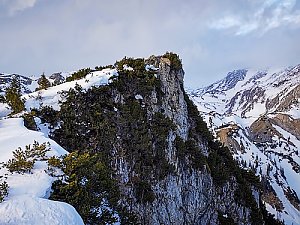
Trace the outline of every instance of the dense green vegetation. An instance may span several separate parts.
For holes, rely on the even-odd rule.
[[[159,81],[155,76],[155,71],[148,70],[148,72],[145,68],[145,63],[144,59],[138,58],[140,59],[126,58],[126,57],[121,60],[115,63],[115,65],[118,71],[119,76],[110,78],[113,80],[112,87],[115,87],[120,93],[128,95],[138,91],[145,96],[149,95],[152,90],[159,85]],[[126,70],[126,66],[133,69],[131,70],[127,68],[127,69]],[[129,89],[134,88],[133,91]]]
[[[171,64],[171,69],[175,70],[179,70],[182,69],[182,63],[178,55],[174,53],[170,52],[165,53],[162,57],[164,58],[168,58],[170,60]]]
[[[110,172],[103,161],[101,154],[80,153],[76,151],[64,156],[62,160],[51,158],[48,161],[49,166],[59,167],[65,174],[63,178],[55,181],[52,186],[53,190],[50,199],[55,200],[64,201],[74,206],[81,216],[86,224],[110,224],[117,221],[114,210],[111,210],[113,205],[117,205],[117,201],[119,198],[119,194],[117,185],[111,177]]]
[[[40,78],[38,80],[39,87],[35,90],[39,90],[46,89],[51,86],[50,82],[43,73]]]
[[[32,109],[30,115],[35,116],[40,118],[42,123],[49,123],[52,127],[52,128],[56,126],[59,120],[59,112],[55,110],[50,106],[43,106],[39,108],[41,109],[35,109],[37,108]]]
[[[46,143],[40,144],[36,141],[31,145],[27,145],[23,151],[20,147],[14,151],[13,152],[13,158],[8,160],[4,165],[11,173],[15,173],[14,172],[23,174],[24,173],[30,173],[33,167],[36,160],[46,160],[46,153],[50,150],[49,147],[49,143]]]
[[[14,76],[9,87],[7,87],[5,93],[5,97],[6,103],[10,106],[12,110],[12,114],[18,113],[23,111],[25,108],[24,102],[21,98],[22,94],[21,93],[21,86],[19,78],[16,76]]]
[[[84,78],[87,75],[92,71],[90,68],[87,68],[83,69],[78,70],[80,71],[75,72],[69,77],[66,78],[67,83],[68,82]]]
[[[190,166],[193,168],[202,170],[204,165],[207,165],[207,161],[206,158],[201,151],[200,147],[198,146],[197,145],[195,140],[190,138],[189,140],[185,141],[183,141],[178,135],[175,140],[175,145],[177,156],[180,160],[181,163],[186,167]]]
[[[96,71],[100,71],[104,69],[109,69],[107,68],[112,69],[115,67],[112,65],[107,65],[105,66],[96,66],[95,69]]]

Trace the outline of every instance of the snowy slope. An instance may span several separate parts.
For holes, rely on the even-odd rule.
[[[235,158],[240,161],[242,166],[246,168],[251,168],[263,179],[266,184],[266,192],[263,199],[267,206],[267,209],[274,214],[277,219],[284,220],[286,224],[300,224],[300,190],[299,186],[300,182],[300,159],[299,155],[300,143],[300,65],[280,70],[259,71],[251,70],[238,70],[231,72],[223,79],[207,87],[188,92],[190,96],[199,109],[210,128],[219,139],[231,149]]]
[[[22,174],[16,173],[10,173],[5,166],[0,170],[1,182],[6,181],[9,187],[8,194],[4,202],[0,203],[0,224],[28,225],[39,224],[54,224],[67,225],[72,224],[76,225],[83,224],[83,220],[72,206],[66,203],[48,200],[50,189],[55,178],[47,174],[47,165],[46,161],[36,161],[31,172]],[[15,115],[14,118],[7,117],[11,111],[7,104],[0,103],[0,162],[6,162],[13,157],[13,151],[20,147],[24,150],[26,145],[31,145],[36,141],[41,144],[46,142],[50,144],[50,151],[46,153],[48,157],[55,156],[60,156],[68,153],[62,147],[48,137],[48,127],[40,123],[40,118],[35,119],[41,131],[36,131],[28,130],[24,125],[23,119]],[[55,109],[59,109],[59,101],[63,101],[61,93],[75,87],[76,84],[81,85],[83,89],[87,89],[91,87],[108,84],[110,77],[117,75],[116,69],[105,69],[100,71],[96,71],[89,74],[83,79],[64,83],[51,87],[46,90],[35,91],[37,84],[37,79],[20,76],[22,87],[23,97],[27,111],[33,108],[38,108],[46,105],[51,106]],[[0,87],[2,94],[14,75],[4,74],[0,74]],[[64,76],[70,75],[65,73]]]
[[[74,208],[66,203],[52,201],[45,199],[48,195],[54,178],[50,176],[45,172],[47,168],[47,162],[37,161],[31,173],[20,174],[16,173],[10,173],[6,168],[2,168],[0,171],[1,176],[7,176],[6,182],[9,184],[9,194],[5,201],[0,204],[0,224],[29,224],[55,224],[83,224],[82,220]],[[29,130],[24,127],[22,118],[11,118],[9,119],[2,119],[0,122],[0,162],[7,162],[12,156],[12,151],[16,150],[20,146],[23,150],[27,144],[32,144],[35,140],[40,143],[49,142],[52,150],[48,152],[48,156],[58,156],[68,153],[56,143],[49,138],[45,137],[43,133]]]
[[[89,74],[83,79],[63,83],[59,85],[51,87],[46,90],[42,90],[27,94],[23,96],[26,100],[26,104],[25,105],[28,111],[31,108],[39,108],[41,105],[46,106],[52,106],[55,110],[59,110],[59,106],[58,102],[63,100],[60,94],[63,91],[67,91],[71,88],[74,88],[76,84],[80,85],[83,89],[87,89],[93,86],[96,86],[108,84],[110,77],[117,75],[117,71],[114,69],[104,69],[104,70],[93,72]]]
[[[12,197],[8,200],[0,204],[0,224],[25,225],[39,225],[43,224],[48,225],[63,225],[61,224],[70,225],[80,225],[84,223],[81,218],[73,207],[68,204],[61,202],[57,202],[41,198],[33,197],[23,195],[21,196],[16,196]]]

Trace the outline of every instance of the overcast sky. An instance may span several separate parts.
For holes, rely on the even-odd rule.
[[[224,77],[228,71],[241,68],[251,68],[264,69],[270,67],[282,67],[300,64],[300,0],[150,0],[0,0],[0,72],[15,73],[27,75],[38,75],[44,72],[48,74],[61,71],[71,71],[86,67],[111,64],[125,56],[132,57],[147,57],[154,54],[162,54],[169,50],[179,54],[184,64],[186,86],[193,88],[201,87]]]

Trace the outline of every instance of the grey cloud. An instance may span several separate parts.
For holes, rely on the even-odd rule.
[[[290,25],[295,26],[300,26],[300,11],[295,9],[297,1],[295,0],[269,0],[265,1],[260,1],[258,5],[257,1],[254,8],[253,6],[253,2],[248,4],[250,9],[248,13],[244,13],[241,15],[235,12],[232,12],[225,16],[210,23],[209,26],[214,29],[231,29],[235,35],[245,35],[253,32],[257,32],[260,35],[278,27]]]
[[[270,6],[266,6],[260,14],[258,8],[262,8],[262,0],[213,0],[209,1],[201,0],[167,0],[163,1],[159,0],[148,1],[144,0],[128,0],[124,1],[114,0],[107,1],[93,0],[45,0],[36,2],[33,8],[28,8],[21,13],[16,13],[12,16],[2,17],[0,21],[0,46],[2,57],[0,57],[0,72],[7,72],[40,75],[43,71],[47,74],[59,71],[71,71],[82,68],[110,64],[125,56],[138,57],[147,57],[152,54],[162,54],[167,51],[174,51],[181,56],[186,74],[185,80],[187,86],[196,87],[208,84],[222,77],[230,70],[245,67],[261,67],[282,64],[289,66],[298,60],[300,63],[298,43],[299,35],[298,27],[295,22],[297,6],[279,6],[278,2],[269,2]],[[285,22],[280,21],[280,25],[277,29],[273,28],[263,35],[231,35],[242,28],[246,30],[258,30],[253,22],[252,29],[248,21],[252,21],[249,15],[253,16],[255,11],[261,18],[274,17],[276,8],[278,8],[278,15],[285,15]],[[206,25],[223,17],[223,21],[218,29],[212,29]],[[287,10],[291,10],[293,14],[286,14]],[[289,29],[292,23],[294,29]]]
[[[7,10],[8,15],[12,16],[16,13],[20,11],[22,11],[26,9],[31,8],[37,3],[37,0],[0,0],[0,4]]]

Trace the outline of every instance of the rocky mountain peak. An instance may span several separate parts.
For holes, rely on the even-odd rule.
[[[218,86],[221,88],[226,91],[227,90],[234,88],[238,82],[244,80],[245,76],[246,78],[247,70],[245,69],[241,69],[239,70],[235,70],[231,72],[228,73],[224,81],[222,86]]]
[[[236,86],[238,82],[243,81],[247,74],[248,70],[244,69],[239,69],[241,70],[234,70],[228,73],[226,77],[204,88],[201,88],[194,91],[192,91],[192,95],[197,96],[201,96],[205,94],[209,94],[213,96],[215,95],[222,94],[227,91],[232,89]]]
[[[246,77],[245,72],[231,73],[222,80],[211,85],[203,89],[201,93],[197,93],[191,96],[206,120],[210,128],[221,142],[230,149],[235,158],[239,161],[241,166],[251,170],[261,177],[263,188],[263,194],[262,198],[267,206],[267,209],[279,219],[287,224],[300,224],[300,191],[298,183],[300,182],[300,165],[299,161],[300,135],[299,127],[300,121],[300,86],[299,65],[285,69],[264,71],[249,70]]]
[[[6,74],[0,73],[0,95],[1,93],[3,94],[5,90],[9,85],[12,81],[14,77],[15,77],[20,80],[21,88],[22,92],[25,93],[30,93],[31,91],[29,87],[32,83],[33,81],[31,78],[17,74]]]

